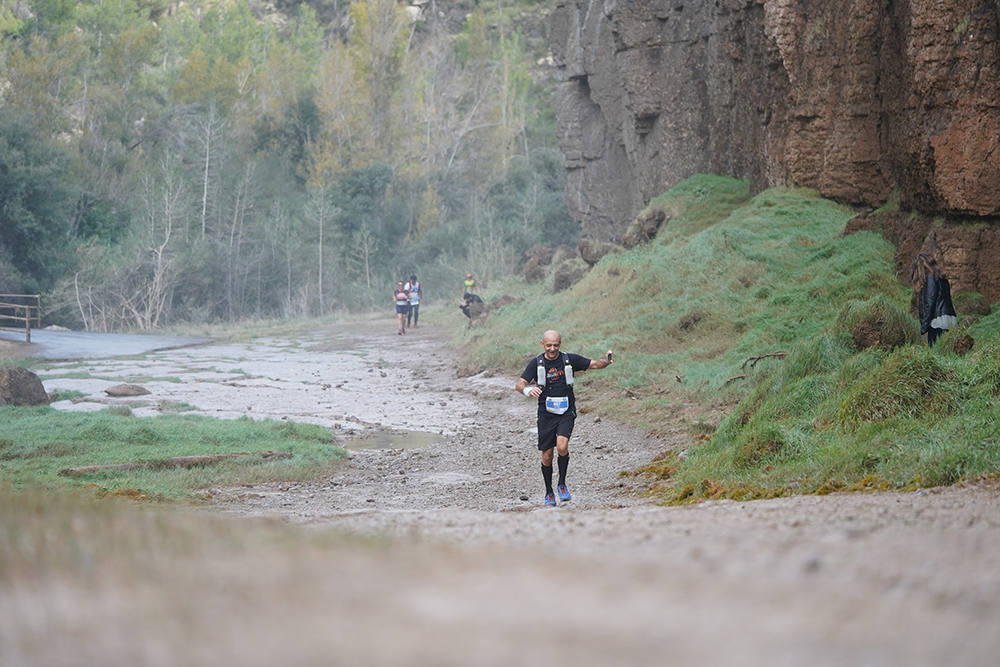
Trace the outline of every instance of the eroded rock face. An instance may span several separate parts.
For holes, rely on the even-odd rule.
[[[0,367],[0,405],[29,406],[48,404],[49,398],[40,379],[37,375],[26,369],[15,366]]]
[[[749,179],[753,191],[784,184],[808,185],[827,197],[855,204],[882,205],[895,190],[903,208],[939,216],[1000,216],[1000,11],[995,1],[945,0],[814,2],[803,0],[720,0],[716,2],[653,0],[596,3],[591,0],[558,0],[550,18],[550,42],[563,78],[557,98],[557,119],[568,179],[567,200],[571,214],[581,222],[583,237],[619,242],[629,224],[651,198],[696,172],[713,172]]]
[[[911,264],[919,252],[932,253],[937,257],[951,284],[952,292],[977,292],[991,302],[1000,301],[1000,225],[985,225],[972,219],[939,221],[927,216],[897,212],[878,215],[874,214],[859,216],[849,221],[844,233],[852,233],[863,230],[878,231],[896,247],[895,262],[896,274],[905,283],[910,284]]]

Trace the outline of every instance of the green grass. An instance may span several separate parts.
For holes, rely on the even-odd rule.
[[[702,401],[735,401],[745,393],[746,382],[726,380],[746,372],[743,363],[752,356],[786,350],[795,341],[817,335],[839,314],[839,304],[851,299],[860,299],[886,284],[894,287],[894,297],[901,299],[904,291],[891,277],[892,246],[869,232],[842,238],[841,231],[853,212],[804,190],[774,189],[750,199],[744,182],[702,175],[688,180],[653,203],[671,209],[673,216],[653,242],[623,253],[605,257],[580,283],[563,292],[551,295],[551,283],[500,285],[488,291],[487,301],[507,292],[523,297],[522,302],[504,307],[482,326],[460,331],[459,342],[482,367],[511,371],[538,350],[542,331],[553,327],[563,332],[564,348],[595,357],[610,347],[618,351],[614,368],[586,380],[599,386],[639,390],[670,389],[674,394]],[[776,362],[764,359],[754,367],[758,370]]]
[[[72,400],[70,399],[86,396],[86,393],[76,390],[63,390],[57,389],[49,393],[51,398],[50,402],[54,402],[66,400]]]
[[[162,401],[158,403],[157,408],[160,412],[169,413],[177,413],[197,410],[197,407],[186,402],[168,401]]]
[[[345,453],[336,446],[328,429],[319,426],[281,421],[221,420],[192,415],[170,415],[153,418],[132,417],[129,410],[107,410],[95,413],[66,413],[47,407],[24,408],[0,406],[0,479],[15,488],[37,487],[55,489],[91,486],[101,493],[121,493],[137,497],[184,499],[207,486],[309,478],[328,471]],[[199,468],[95,472],[82,477],[59,477],[58,471],[73,467],[154,461],[180,456],[267,451],[284,451],[294,455],[289,459],[268,461],[247,457]]]
[[[909,310],[912,291],[894,278],[894,248],[871,232],[841,235],[853,211],[802,189],[775,188],[750,198],[745,182],[714,176],[694,176],[649,204],[669,214],[667,223],[651,243],[602,259],[576,286],[553,295],[550,281],[530,286],[518,281],[495,286],[483,296],[488,302],[510,293],[524,299],[494,312],[482,325],[456,331],[456,344],[471,354],[470,368],[490,368],[515,375],[538,349],[542,331],[551,327],[562,331],[564,349],[593,357],[615,348],[617,361],[610,369],[583,376],[577,390],[582,405],[659,432],[678,419],[682,405],[689,412],[723,407],[727,415],[710,437],[703,426],[693,433],[683,456],[667,456],[641,471],[651,475],[654,492],[666,501],[681,502],[714,497],[751,498],[846,489],[903,488],[945,483],[1000,470],[1000,435],[995,405],[1000,394],[1000,309],[964,320],[962,328],[944,335],[933,351],[928,349]],[[972,354],[959,355],[964,334],[975,340]],[[963,297],[985,312],[980,296]]]

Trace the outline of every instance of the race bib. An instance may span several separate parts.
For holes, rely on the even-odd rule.
[[[545,402],[546,411],[550,413],[559,415],[563,414],[568,410],[569,404],[569,396],[556,396],[554,397],[546,397]]]

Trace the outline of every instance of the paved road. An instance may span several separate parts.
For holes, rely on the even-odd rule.
[[[143,334],[124,334],[66,331],[56,331],[40,329],[31,331],[32,343],[26,351],[29,356],[48,359],[77,359],[118,357],[142,354],[153,351],[203,344],[212,341],[208,338],[149,335]],[[0,331],[0,340],[24,343],[24,334]]]

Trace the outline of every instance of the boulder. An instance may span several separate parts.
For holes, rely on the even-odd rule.
[[[558,265],[568,260],[580,257],[579,256],[577,247],[566,244],[560,244],[555,250],[551,260],[551,264]]]
[[[525,280],[529,283],[537,283],[544,279],[546,275],[546,270],[545,265],[539,263],[538,258],[532,258],[526,263],[523,273]]]
[[[525,253],[526,258],[529,263],[533,261],[538,265],[545,266],[551,263],[555,250],[551,247],[540,244],[536,244],[527,250]]]
[[[620,251],[621,247],[616,244],[605,241],[600,241],[595,239],[583,238],[578,242],[578,249],[581,257],[590,267],[594,266],[600,259],[606,255]]]
[[[659,230],[669,219],[666,213],[660,210],[655,210],[642,213],[629,225],[622,239],[622,245],[626,248],[631,248],[648,241],[655,237]]]
[[[486,309],[486,312],[491,313],[496,311],[505,306],[518,303],[524,300],[522,298],[509,295],[503,295],[490,303]],[[471,313],[471,307],[470,309],[470,315]]]
[[[568,288],[579,281],[589,271],[589,266],[581,260],[577,259],[570,259],[564,261],[557,266],[554,274],[553,283],[554,291],[558,292]]]
[[[45,391],[42,383],[36,374],[24,368],[13,366],[0,367],[0,405],[29,406],[49,404],[49,398]]]
[[[133,384],[118,384],[105,389],[105,393],[109,396],[116,397],[130,397],[150,394],[151,392],[142,386]]]

